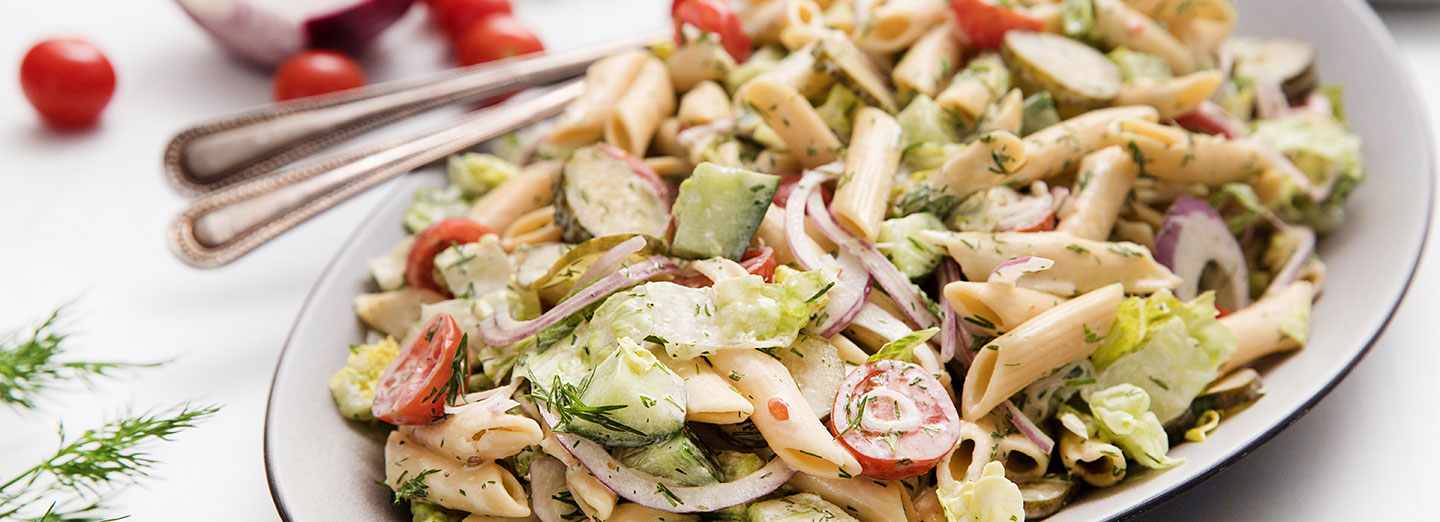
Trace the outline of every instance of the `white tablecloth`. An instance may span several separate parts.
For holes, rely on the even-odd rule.
[[[0,470],[20,470],[53,449],[56,413],[72,428],[91,425],[121,413],[189,401],[224,404],[221,414],[154,450],[156,477],[110,500],[118,512],[142,521],[196,519],[263,521],[278,519],[266,486],[261,447],[266,396],[283,340],[310,286],[355,224],[386,190],[374,190],[317,218],[226,268],[204,271],[186,267],[165,246],[166,226],[187,200],[165,184],[158,167],[163,144],[176,131],[197,120],[267,102],[269,75],[225,59],[173,3],[162,0],[0,1],[0,70],[13,75],[25,50],[44,36],[81,35],[104,49],[116,67],[120,85],[102,126],[92,133],[55,134],[38,126],[12,75],[0,82],[0,331],[19,326],[65,302],[76,357],[141,361],[174,360],[162,368],[137,372],[134,377],[96,381],[94,394],[83,387],[49,396],[41,412],[0,411]],[[1433,253],[1424,260],[1407,300],[1373,351],[1337,389],[1305,417],[1252,455],[1143,519],[1148,520],[1361,520],[1433,518],[1423,501],[1440,489],[1434,445],[1440,438],[1434,383],[1440,357],[1433,327],[1440,308],[1440,262]],[[663,0],[517,0],[519,15],[536,22],[541,36],[554,49],[573,47],[665,24]],[[373,81],[436,70],[449,59],[417,10],[363,59]],[[1423,93],[1440,93],[1440,9],[1385,13]],[[1440,122],[1440,95],[1430,94],[1428,113]]]

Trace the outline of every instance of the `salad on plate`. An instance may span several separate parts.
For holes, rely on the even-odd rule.
[[[1233,37],[1235,13],[1229,0],[1015,0],[762,1],[676,0],[672,9],[676,40],[597,61],[585,74],[585,91],[555,120],[447,160],[448,186],[417,190],[401,224],[413,235],[369,264],[378,291],[355,297],[355,312],[372,333],[328,382],[341,416],[390,426],[382,483],[421,520],[1016,521],[1048,517],[1082,494],[1185,464],[1169,450],[1176,444],[1199,442],[1265,393],[1257,359],[1304,347],[1326,267],[1315,253],[1317,237],[1343,224],[1345,198],[1365,177],[1359,141],[1346,127],[1339,87],[1320,85],[1312,46],[1298,39]]]

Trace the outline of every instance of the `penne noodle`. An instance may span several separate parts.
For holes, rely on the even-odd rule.
[[[899,51],[914,43],[927,33],[931,27],[939,24],[945,20],[945,3],[933,0],[886,0],[866,16],[855,37],[856,44],[861,48],[872,53],[887,54]]]
[[[1118,305],[1124,297],[1122,286],[1117,283],[1094,290],[1044,312],[992,341],[978,351],[967,373],[960,399],[960,413],[964,419],[979,419],[1011,396],[1055,369],[1090,355],[1098,345],[1097,335],[1102,336],[1114,321]]]
[[[905,487],[900,481],[878,481],[866,477],[840,478],[822,478],[801,473],[794,475],[786,484],[802,492],[812,493],[841,508],[861,522],[886,522],[907,520],[904,493]]]
[[[562,163],[558,161],[544,161],[530,164],[524,167],[519,175],[513,177],[497,186],[474,203],[468,212],[467,217],[493,230],[504,230],[522,216],[534,210],[551,204],[553,200],[552,186],[561,169]]]
[[[918,93],[933,97],[938,93],[940,84],[952,74],[960,59],[960,48],[952,35],[949,26],[941,25],[930,30],[924,35],[909,49],[891,72],[891,77],[896,88],[902,92]]]
[[[1122,119],[1153,122],[1158,120],[1158,113],[1154,108],[1146,106],[1123,106],[1092,111],[1037,131],[1023,139],[1028,160],[1023,166],[987,186],[1003,185],[1011,187],[1027,186],[1034,181],[1061,175],[1069,171],[1080,162],[1084,155],[1108,146],[1123,143],[1113,134],[1109,126]]]
[[[746,84],[739,94],[740,100],[761,115],[767,125],[781,137],[803,166],[812,168],[834,161],[842,147],[838,139],[826,125],[813,106],[792,86],[768,79],[758,78]]]
[[[857,366],[863,365],[868,357],[868,354],[855,343],[843,334],[838,334],[828,340],[835,346],[840,357],[846,364]]]
[[[1126,5],[1161,23],[1173,28],[1186,21],[1197,20],[1234,24],[1236,17],[1235,9],[1230,0],[1188,0],[1184,2],[1177,2],[1173,0],[1122,0]]]
[[[708,356],[717,373],[732,376],[733,385],[753,404],[752,421],[778,456],[796,470],[821,477],[858,476],[861,472],[860,465],[853,455],[839,444],[811,408],[786,368],[777,360],[756,350],[723,350]]]
[[[768,209],[757,231],[754,242],[756,246],[768,246],[772,248],[778,264],[789,264],[795,261],[793,253],[785,236],[784,225],[784,209],[772,203]],[[807,216],[806,223],[806,234],[824,251],[834,251],[836,245],[823,235]]]
[[[630,503],[618,504],[609,518],[605,518],[603,522],[698,522],[702,519],[698,515],[673,513],[652,509],[638,504]]]
[[[670,357],[662,350],[652,350],[658,359],[685,381],[686,393],[686,421],[714,424],[734,424],[748,419],[753,411],[753,405],[733,387],[731,382],[716,372],[712,366],[702,358],[698,358],[686,361],[678,361]]]
[[[602,483],[584,466],[577,465],[568,467],[565,476],[565,481],[573,499],[585,514],[596,520],[607,520],[615,510],[618,499],[618,495]]]
[[[604,135],[605,141],[638,157],[643,157],[662,120],[673,114],[676,108],[675,93],[667,67],[657,58],[649,55],[631,84],[619,98],[613,101],[615,109],[604,124]]]
[[[1021,276],[1016,285],[1063,296],[1089,292],[1115,282],[1122,283],[1126,293],[1147,294],[1163,289],[1174,289],[1182,281],[1166,267],[1155,262],[1148,249],[1132,243],[1112,243],[1081,239],[1059,232],[1036,232],[1032,233],[1004,232],[995,233],[926,231],[921,233],[922,238],[945,249],[959,263],[966,278],[972,281],[986,280],[994,269],[1004,262],[1024,256],[1033,256],[1054,260],[1055,264],[1050,269]]]
[[[720,85],[712,81],[707,80],[698,83],[682,96],[677,114],[678,121],[681,129],[732,118],[732,112],[729,97]]]
[[[425,501],[447,508],[476,514],[515,517],[530,516],[528,494],[515,476],[493,460],[477,466],[466,466],[434,452],[399,432],[390,432],[385,449],[385,483],[393,489],[418,476],[427,487]]]
[[[1169,120],[1194,110],[1203,102],[1211,98],[1224,79],[1220,71],[1206,70],[1174,78],[1145,78],[1133,79],[1124,83],[1118,95],[1114,101],[1114,105],[1145,105],[1157,108],[1161,120]]]
[[[1095,31],[1112,47],[1126,47],[1132,50],[1157,56],[1167,63],[1174,74],[1183,75],[1193,72],[1197,66],[1195,58],[1188,47],[1154,20],[1127,5],[1121,0],[1094,0]]]
[[[588,68],[585,79],[585,89],[577,99],[570,103],[557,120],[546,139],[550,143],[562,146],[577,146],[600,140],[606,123],[615,109],[615,102],[628,88],[650,56],[647,51],[638,50],[598,60]]]
[[[513,250],[517,247],[523,245],[533,245],[561,241],[561,231],[554,222],[554,206],[545,206],[518,217],[501,235],[501,243],[507,251]]]
[[[399,426],[399,432],[439,455],[450,458],[463,465],[475,465],[512,456],[528,446],[537,444],[544,438],[544,434],[537,422],[527,417],[494,411],[489,405],[476,403],[455,408],[444,419],[427,425]]]
[[[402,340],[412,324],[420,319],[422,305],[436,303],[445,300],[445,296],[429,289],[406,287],[397,290],[356,296],[352,302],[357,316],[371,328],[389,336]]]
[[[686,147],[678,141],[678,135],[682,128],[678,118],[672,117],[663,120],[657,128],[655,137],[653,139],[652,148],[660,155],[683,158],[688,155]]]
[[[836,80],[828,71],[825,65],[818,63],[815,57],[815,43],[811,43],[786,55],[778,64],[747,82],[735,91],[735,99],[743,106],[744,94],[750,84],[759,81],[779,83],[791,86],[807,98],[817,98],[827,93]]]
[[[745,17],[745,32],[751,36],[752,43],[759,44],[783,43],[781,34],[788,29],[822,28],[824,14],[822,7],[812,0],[775,0],[759,6]]]
[[[687,161],[681,158],[673,156],[652,156],[644,159],[645,165],[655,171],[657,175],[667,178],[680,178],[687,177],[691,172],[691,166]]]
[[[1153,250],[1155,242],[1155,229],[1150,225],[1143,222],[1119,219],[1114,226],[1112,237],[1118,241],[1126,241],[1139,244]]]
[[[992,102],[1000,97],[1003,92],[1009,88],[1008,73],[998,54],[992,53],[984,53],[971,60],[964,70],[955,75],[948,86],[936,97],[936,102],[941,108],[955,112],[968,125],[975,125]]]
[[[1027,164],[1029,156],[1025,142],[1010,132],[1000,130],[985,134],[948,159],[939,169],[923,181],[932,189],[959,198],[963,198],[973,193],[997,185]]]
[[[1039,314],[1063,303],[1066,299],[1055,295],[1010,284],[969,281],[957,281],[946,285],[943,291],[946,298],[955,309],[960,319],[974,328],[993,336],[1009,331]]]
[[[796,156],[787,151],[780,151],[772,149],[767,149],[760,152],[751,164],[752,169],[765,173],[781,175],[798,173],[802,171],[803,167]]]
[[[992,449],[996,449],[996,443],[991,434],[998,431],[993,416],[985,416],[973,422],[962,418],[960,422],[961,427],[959,440],[955,448],[941,460],[935,468],[938,485],[942,487],[950,483],[961,483],[978,478],[985,464],[991,461]]]
[[[736,65],[735,61],[715,39],[701,39],[688,42],[675,50],[665,61],[673,88],[678,91],[687,91],[703,81],[724,81],[729,73]]]
[[[988,109],[986,118],[979,124],[978,131],[987,132],[1002,131],[1018,135],[1021,131],[1023,124],[1023,102],[1024,98],[1020,89],[1014,87],[999,102]]]
[[[1121,450],[1113,445],[1094,438],[1084,438],[1067,429],[1062,429],[1058,446],[1060,459],[1066,470],[1072,475],[1095,487],[1106,487],[1113,486],[1125,477],[1127,469],[1126,460]]]
[[[1139,165],[1141,173],[1169,181],[1199,183],[1212,186],[1247,180],[1260,174],[1269,164],[1261,150],[1254,142],[1247,140],[1231,140],[1205,134],[1198,134],[1148,121],[1126,119],[1115,122],[1114,138],[1126,147]]]
[[[1236,351],[1220,369],[1221,376],[1269,354],[1301,348],[1305,344],[1309,329],[1309,309],[1315,294],[1315,285],[1302,280],[1292,283],[1282,291],[1267,296],[1240,310],[1220,318],[1219,322],[1233,333],[1237,341]],[[1296,312],[1304,309],[1303,315]]]
[[[1058,214],[1059,222],[1054,230],[1079,238],[1100,241],[1106,240],[1139,173],[1139,168],[1127,153],[1117,146],[1111,146],[1087,155],[1081,161],[1076,183],[1071,197]]]
[[[863,107],[856,112],[854,129],[845,158],[845,170],[835,189],[831,210],[841,224],[860,236],[873,241],[878,235],[881,223],[885,216],[904,144],[901,127],[895,119],[881,110],[871,107]]]

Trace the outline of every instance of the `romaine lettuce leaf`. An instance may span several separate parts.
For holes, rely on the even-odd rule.
[[[452,156],[447,160],[447,174],[452,185],[459,188],[467,196],[474,197],[482,195],[520,172],[519,166],[507,160],[492,154],[471,152]]]
[[[398,344],[392,336],[375,343],[364,345],[351,345],[346,365],[334,374],[328,384],[329,388],[342,416],[355,420],[370,421],[375,420],[371,410],[376,385],[385,370],[398,354]]]
[[[412,202],[407,208],[402,219],[403,224],[410,233],[418,233],[434,222],[447,218],[461,216],[467,213],[470,203],[464,199],[461,189],[453,186],[443,188],[429,187],[417,189],[414,194]]]
[[[1169,467],[1183,463],[1183,459],[1168,458],[1169,442],[1168,437],[1159,419],[1150,409],[1150,397],[1144,389],[1130,384],[1120,384],[1091,394],[1088,401],[1101,437],[1117,445],[1132,459],[1149,468],[1157,469]]]
[[[1314,202],[1304,191],[1282,188],[1267,191],[1283,199],[1268,202],[1285,220],[1310,226],[1318,233],[1325,233],[1337,226],[1344,218],[1343,204],[1353,190],[1366,176],[1359,137],[1349,131],[1334,117],[1309,111],[1300,111],[1278,119],[1257,121],[1254,125],[1253,138],[1284,154],[1317,186],[1334,185],[1329,195],[1322,201]],[[1283,182],[1294,185],[1287,179]]]
[[[919,232],[923,230],[947,231],[944,223],[934,215],[924,211],[899,218],[886,219],[881,225],[878,248],[900,271],[913,280],[925,277],[936,269],[944,255],[939,249],[920,238]]]
[[[999,462],[990,462],[984,466],[981,477],[973,481],[962,482],[947,482],[936,492],[948,522],[1008,522],[1023,521],[1025,518],[1023,497],[1019,487],[1004,477],[1004,466]]]

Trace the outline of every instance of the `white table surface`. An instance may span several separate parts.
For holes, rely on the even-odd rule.
[[[194,519],[264,521],[278,519],[266,486],[261,446],[266,397],[280,348],[309,288],[349,232],[386,191],[382,186],[334,209],[223,269],[197,271],[176,260],[165,244],[167,225],[187,201],[166,184],[158,168],[162,146],[176,131],[195,121],[268,101],[269,75],[226,59],[172,2],[161,0],[0,0],[0,197],[0,332],[20,326],[67,301],[75,357],[140,361],[174,360],[164,367],[52,395],[40,413],[0,411],[0,477],[23,468],[53,449],[56,414],[74,429],[124,413],[187,401],[225,404],[221,414],[152,451],[160,463],[153,479],[110,500],[117,512],[141,521]],[[1410,292],[1386,333],[1352,374],[1309,414],[1245,459],[1141,520],[1333,520],[1434,519],[1427,503],[1440,488],[1434,444],[1440,440],[1433,385],[1440,358],[1433,325],[1440,308],[1440,260],[1432,252],[1424,260]],[[37,124],[12,75],[26,48],[44,37],[78,34],[102,47],[116,67],[120,86],[100,128],[85,134],[54,134]],[[569,48],[664,24],[665,0],[516,0],[519,15],[534,22],[551,49]],[[439,69],[448,61],[443,46],[416,10],[363,59],[373,81]],[[1384,12],[1423,93],[1440,93],[1440,9]],[[1432,94],[1425,112],[1440,122],[1440,94]]]

